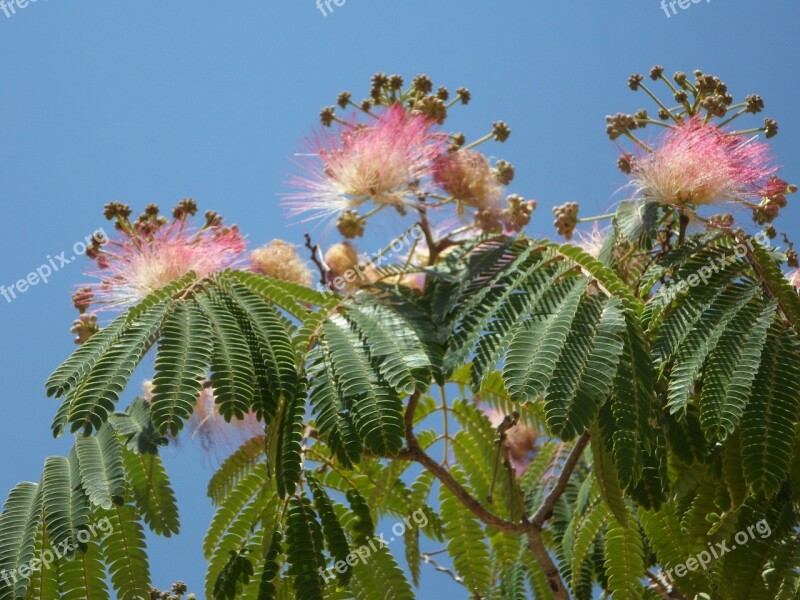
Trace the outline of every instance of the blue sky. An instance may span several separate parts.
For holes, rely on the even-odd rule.
[[[484,150],[515,163],[518,175],[511,189],[541,202],[528,231],[534,236],[553,236],[551,206],[570,200],[581,201],[583,216],[606,211],[619,197],[623,178],[615,169],[616,148],[604,134],[604,115],[648,106],[644,97],[626,89],[626,76],[660,62],[668,71],[701,69],[722,76],[736,96],[759,92],[782,130],[773,143],[787,180],[799,182],[800,122],[796,65],[800,5],[794,0],[713,0],[690,5],[668,18],[656,0],[621,0],[561,2],[446,0],[349,0],[324,17],[311,0],[214,2],[193,0],[119,2],[40,0],[8,17],[0,12],[0,88],[4,97],[0,119],[0,284],[10,285],[73,244],[106,223],[101,208],[108,200],[122,200],[137,209],[152,201],[169,208],[182,197],[193,196],[203,209],[215,209],[244,229],[254,246],[280,236],[300,243],[304,229],[287,224],[276,202],[300,139],[317,123],[318,110],[347,88],[364,97],[372,73],[429,74],[437,85],[470,87],[475,101],[452,114],[450,125],[474,138],[486,132],[495,119],[508,121],[513,133],[508,143]],[[50,371],[74,349],[69,329],[74,313],[69,297],[74,286],[83,280],[83,262],[76,261],[9,303],[0,297],[1,443],[5,458],[0,477],[0,496],[21,480],[38,480],[45,456],[64,453],[70,441],[51,439],[48,426],[58,404],[44,396],[43,382]],[[182,510],[182,535],[171,540],[151,540],[153,581],[164,588],[177,577],[201,591],[204,571],[200,543],[211,515],[204,488],[214,465],[189,443],[166,456]],[[426,568],[422,599],[443,593],[460,594],[446,577]],[[783,223],[795,234],[799,211],[791,206]],[[147,375],[153,364],[145,360],[136,381]]]

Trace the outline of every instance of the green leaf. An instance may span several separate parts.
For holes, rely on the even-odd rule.
[[[15,573],[19,567],[28,564],[34,557],[35,533],[41,527],[42,511],[42,497],[39,486],[33,483],[26,482],[15,485],[3,506],[3,511],[0,518],[0,570],[4,573]],[[21,578],[15,582],[10,576],[8,580],[0,578],[0,600],[11,600],[24,595],[29,583],[29,579]]]
[[[257,436],[246,441],[234,452],[229,456],[225,460],[209,481],[207,494],[215,506],[219,506],[229,495],[239,481],[259,465],[265,454],[265,437]]]
[[[608,573],[608,588],[611,593],[612,600],[641,600],[643,592],[643,587],[639,580],[644,571],[643,550],[641,536],[635,526],[624,526],[612,521],[609,525],[605,539],[606,568]]]
[[[196,298],[211,326],[213,347],[211,363],[211,380],[221,416],[227,420],[234,418],[243,419],[253,404],[255,392],[255,381],[254,362],[245,335],[233,315],[230,301],[217,290],[209,290]]]
[[[341,317],[335,315],[323,324],[323,333],[325,342],[328,346],[335,377],[342,395],[351,406],[353,422],[364,445],[375,454],[380,456],[396,454],[404,444],[404,426],[402,414],[402,404],[393,391],[389,389],[378,380],[368,358],[363,351],[363,344],[351,330],[348,323]]]
[[[146,553],[144,533],[135,507],[129,504],[115,506],[109,510],[96,509],[96,516],[102,519],[107,518],[111,525],[110,531],[101,541],[102,553],[118,600],[140,600],[147,597],[150,591],[150,576],[148,558]]]
[[[101,427],[96,436],[80,436],[76,438],[75,447],[77,455],[81,482],[90,502],[105,509],[110,509],[113,503],[121,503],[126,490],[122,459],[122,447],[116,434],[110,424],[107,423]]]
[[[167,537],[178,534],[180,526],[177,503],[168,477],[160,456],[156,454],[141,454],[123,447],[122,455],[127,479],[134,502],[139,512],[150,529],[157,534]]]
[[[580,301],[586,288],[586,282],[575,278],[571,283],[568,291],[546,321],[529,321],[524,323],[514,336],[509,347],[503,374],[506,385],[512,398],[522,402],[533,401],[546,391],[564,349],[570,329],[577,313]]]
[[[753,492],[762,493],[768,497],[774,495],[779,489],[788,475],[794,449],[795,432],[800,410],[800,346],[794,333],[787,330],[782,330],[777,322],[770,331],[769,339],[762,356],[761,367],[754,383],[752,397],[743,414],[741,429],[742,433],[741,444],[745,477]]]
[[[325,593],[325,582],[321,573],[325,568],[325,563],[323,551],[323,533],[309,500],[305,498],[292,497],[289,501],[286,523],[286,544],[287,558],[290,566],[288,572],[293,578],[296,597],[306,600],[323,600]]]
[[[350,549],[345,532],[333,509],[333,503],[323,488],[310,472],[306,472],[306,479],[313,494],[315,507],[321,522],[327,547],[335,564],[346,562]],[[341,585],[348,585],[351,573],[349,566],[342,573],[337,571]]]
[[[131,377],[137,365],[153,342],[163,320],[171,306],[168,301],[154,306],[141,315],[140,319],[130,323],[118,339],[100,358],[85,378],[68,399],[69,407],[65,420],[54,423],[53,428],[56,435],[60,435],[63,431],[67,421],[72,423],[72,432],[82,431],[87,434],[99,429],[109,416]]]
[[[256,370],[258,375],[264,377],[260,387],[263,405],[259,407],[261,413],[271,419],[276,414],[281,398],[289,398],[295,394],[298,383],[295,352],[286,322],[263,298],[240,283],[232,282],[226,284],[235,302],[242,311],[255,338],[255,344],[252,350],[254,356],[260,357],[260,368]]]
[[[767,334],[776,312],[776,305],[770,302],[761,312],[753,311],[736,327],[729,327],[708,359],[708,365],[704,374],[700,402],[700,416],[703,429],[709,442],[723,441],[737,429],[744,410],[752,394],[752,387],[759,369],[762,354],[767,338]]]
[[[211,357],[211,328],[203,313],[195,302],[178,305],[165,321],[159,343],[155,369],[153,396],[151,404],[151,419],[158,433],[176,436],[180,431],[193,412],[204,382]]]
[[[448,553],[452,558],[456,572],[461,576],[469,590],[474,593],[485,595],[491,585],[491,565],[489,549],[484,541],[484,533],[478,519],[443,485],[440,491],[440,501],[441,515],[445,525],[445,535],[448,541]],[[454,466],[450,470],[457,479],[463,479],[463,474],[459,468]]]

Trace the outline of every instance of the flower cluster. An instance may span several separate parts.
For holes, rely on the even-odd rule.
[[[448,134],[442,130],[450,108],[456,103],[467,104],[471,97],[468,90],[460,88],[452,101],[446,87],[433,91],[433,83],[425,76],[418,76],[406,90],[402,77],[379,74],[373,78],[370,98],[359,104],[352,102],[350,93],[344,91],[339,97],[338,106],[353,113],[341,119],[333,106],[321,112],[323,128],[307,142],[306,152],[298,157],[302,172],[289,181],[294,190],[284,198],[291,215],[308,219],[334,218],[339,232],[346,240],[362,236],[369,218],[386,209],[391,209],[403,216],[412,211],[428,216],[432,211],[452,209],[466,227],[477,232],[513,232],[521,230],[529,221],[535,202],[513,195],[504,202],[504,187],[513,180],[514,170],[511,164],[502,160],[492,164],[488,157],[474,148],[491,139],[504,143],[511,131],[501,120],[494,124],[491,133],[467,145],[463,134]]]
[[[84,289],[84,302],[96,304],[101,308],[126,308],[139,302],[155,291],[191,272],[201,278],[242,264],[245,242],[236,226],[226,227],[217,213],[210,211],[206,213],[205,224],[199,228],[193,227],[189,221],[197,212],[196,202],[185,198],[174,208],[171,220],[159,214],[159,207],[153,204],[148,205],[140,216],[132,222],[130,206],[115,202],[105,206],[105,217],[114,221],[119,237],[90,249],[86,255],[96,262],[97,268],[92,274],[99,280]]]
[[[747,96],[743,102],[737,104],[725,83],[716,76],[695,71],[693,80],[683,72],[676,73],[671,80],[665,76],[663,67],[657,66],[650,70],[650,79],[665,84],[677,106],[671,109],[646,86],[644,75],[634,74],[628,79],[631,90],[644,92],[659,106],[656,118],[643,109],[632,115],[620,113],[606,118],[608,135],[613,140],[623,136],[634,142],[636,153],[623,153],[618,163],[620,169],[628,175],[637,198],[646,202],[651,201],[689,214],[701,207],[715,206],[725,202],[734,203],[752,210],[754,221],[760,225],[771,222],[786,204],[786,195],[796,189],[777,177],[778,166],[774,161],[768,144],[758,139],[760,132],[768,139],[777,135],[778,125],[772,118],[766,118],[762,127],[740,130],[730,129],[730,124],[743,115],[760,113],[764,108],[764,99],[755,94]],[[637,137],[634,131],[657,125],[665,130],[652,147]]]

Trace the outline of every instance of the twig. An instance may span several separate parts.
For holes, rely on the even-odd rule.
[[[316,265],[320,273],[320,282],[323,287],[327,287],[327,270],[323,264],[319,257],[320,249],[318,244],[312,244],[310,233],[305,233],[305,247],[310,250],[312,262]]]

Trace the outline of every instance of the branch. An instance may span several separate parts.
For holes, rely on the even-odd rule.
[[[318,244],[312,244],[310,233],[305,233],[305,247],[310,250],[312,262],[316,265],[320,273],[320,282],[323,287],[327,287],[327,270],[319,258],[320,249]]]
[[[531,527],[525,522],[516,523],[508,521],[489,511],[464,488],[450,473],[448,469],[440,464],[422,449],[413,431],[413,424],[414,414],[419,401],[420,392],[416,391],[411,397],[405,415],[406,438],[408,446],[408,454],[436,476],[457,498],[463,505],[482,521],[500,531],[514,535],[524,535]]]
[[[590,435],[588,431],[579,438],[567,459],[555,485],[534,515],[531,524],[535,530],[540,531],[546,521],[552,516],[552,512],[558,500],[562,495],[575,468],[590,439]]]
[[[444,486],[448,488],[465,507],[484,523],[499,531],[513,535],[527,535],[528,546],[542,569],[547,579],[555,600],[570,600],[569,594],[558,569],[552,559],[541,536],[541,531],[545,521],[551,517],[553,508],[565,490],[570,477],[589,441],[589,432],[584,433],[579,439],[566,461],[556,484],[535,514],[532,521],[524,520],[518,523],[506,520],[488,510],[478,501],[450,474],[449,470],[438,463],[422,449],[413,431],[414,415],[420,399],[420,392],[416,391],[409,399],[404,418],[408,448],[404,454],[422,465],[434,475]]]

